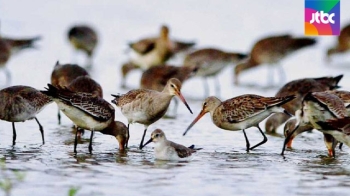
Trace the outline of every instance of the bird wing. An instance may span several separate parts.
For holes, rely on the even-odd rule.
[[[170,146],[174,148],[177,154],[180,158],[183,158],[191,156],[191,155],[193,151],[193,150],[186,147],[182,145],[174,143],[175,142],[168,141],[170,142]]]
[[[144,98],[144,94],[146,94],[151,90],[145,89],[135,89],[137,90],[132,90],[123,95],[119,95],[121,96],[115,98],[116,102],[116,105],[119,107],[121,107],[132,102],[137,99],[142,99],[143,96]]]

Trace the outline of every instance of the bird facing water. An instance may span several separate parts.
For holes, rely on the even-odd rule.
[[[192,158],[192,153],[196,152],[196,150],[195,149],[186,147],[180,144],[178,144],[168,140],[167,139],[164,132],[160,129],[156,129],[152,132],[150,140],[147,141],[141,148],[141,149],[150,143],[153,142],[155,143],[155,158],[159,160],[181,161],[183,161],[188,160]]]

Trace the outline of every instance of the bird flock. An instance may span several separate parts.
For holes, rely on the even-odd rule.
[[[25,85],[10,86],[11,72],[6,68],[6,64],[16,51],[32,47],[41,37],[35,37],[27,39],[17,39],[0,37],[0,67],[4,68],[6,75],[6,88],[0,89],[0,119],[12,123],[13,137],[13,146],[16,142],[16,133],[15,123],[33,119],[38,123],[42,138],[42,143],[45,144],[44,129],[36,116],[44,107],[53,102],[57,103],[58,111],[58,124],[61,124],[61,112],[67,116],[74,124],[75,132],[74,152],[77,153],[77,143],[85,129],[91,132],[88,149],[91,154],[93,150],[92,142],[95,131],[115,137],[119,144],[119,150],[125,150],[129,147],[130,131],[130,124],[137,123],[144,125],[143,135],[138,148],[142,149],[151,142],[155,143],[155,158],[166,160],[187,160],[199,149],[193,146],[187,147],[168,140],[161,129],[155,129],[151,134],[151,138],[144,143],[147,130],[149,126],[164,117],[174,96],[178,97],[192,115],[192,109],[181,92],[182,84],[195,77],[202,78],[204,87],[204,100],[202,104],[202,109],[182,135],[186,135],[189,131],[206,113],[210,114],[212,121],[218,128],[230,131],[243,131],[247,152],[254,149],[267,142],[265,133],[274,134],[280,126],[284,126],[284,140],[281,154],[285,155],[285,148],[291,148],[293,139],[302,132],[316,130],[324,133],[324,142],[329,156],[335,157],[337,144],[341,149],[343,144],[350,146],[350,91],[338,90],[338,84],[344,76],[321,76],[317,78],[304,78],[286,82],[286,75],[280,65],[280,61],[287,56],[306,47],[311,47],[316,44],[317,40],[309,37],[295,37],[291,35],[274,35],[260,39],[253,46],[249,54],[239,52],[225,51],[215,48],[195,48],[196,43],[170,39],[170,28],[166,25],[162,25],[158,36],[143,38],[134,42],[129,43],[129,52],[133,52],[128,61],[120,65],[121,83],[121,88],[128,88],[127,77],[132,70],[140,70],[142,73],[139,84],[140,88],[131,90],[124,94],[113,93],[114,99],[110,102],[103,99],[103,87],[90,76],[89,71],[93,64],[93,59],[98,41],[98,36],[94,29],[86,25],[75,25],[68,30],[67,37],[73,47],[86,53],[87,59],[84,67],[76,64],[61,64],[58,60],[52,69],[51,82],[42,91]],[[234,65],[233,80],[234,85],[241,85],[240,77],[241,73],[263,65],[267,65],[279,70],[279,84],[284,84],[273,97],[266,97],[254,94],[245,94],[225,100],[220,100],[220,85],[216,79],[215,88],[216,96],[210,95],[207,81],[209,77],[217,78],[223,70],[230,65]],[[329,62],[332,55],[350,50],[350,25],[343,28],[335,46],[324,52]],[[252,127],[256,127],[263,137],[262,141],[251,146],[245,130]],[[115,120],[115,107],[120,110],[127,120],[126,124]],[[175,56],[183,59],[182,66],[168,65],[167,61]],[[271,86],[275,83],[273,75],[269,72],[268,80]],[[175,117],[179,101],[175,100],[173,117]],[[259,124],[266,119],[265,130],[262,130]]]

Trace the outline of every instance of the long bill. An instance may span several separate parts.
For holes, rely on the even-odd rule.
[[[282,150],[281,155],[284,155],[284,153],[286,146],[290,141],[290,140],[294,139],[292,137],[295,131],[298,129],[300,124],[298,123],[295,127],[293,131],[290,132],[290,133],[285,139]]]
[[[194,120],[188,127],[184,133],[183,134],[184,137],[186,134],[192,127],[202,116],[206,114],[206,111],[205,113],[203,109],[199,114]]]
[[[141,149],[153,141],[153,139],[151,138],[142,146],[141,146],[140,150]]]
[[[187,103],[185,99],[182,95],[181,92],[177,92],[177,94],[180,99],[185,105],[187,107],[191,114],[193,114],[192,110],[191,109]]]

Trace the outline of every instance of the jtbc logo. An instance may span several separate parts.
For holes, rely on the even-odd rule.
[[[321,23],[326,24],[330,23],[333,24],[335,23],[333,19],[333,18],[335,14],[333,12],[332,14],[324,13],[322,10],[319,14],[318,10],[317,12],[312,14],[312,19],[310,21],[311,25],[312,24],[315,22],[319,24]]]

